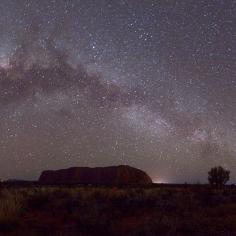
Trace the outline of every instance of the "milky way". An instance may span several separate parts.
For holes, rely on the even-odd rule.
[[[181,0],[174,1],[90,0],[52,1],[1,0],[0,20],[0,174],[3,179],[13,178],[36,179],[42,170],[62,168],[73,166],[102,166],[126,164],[143,169],[157,182],[206,182],[208,169],[219,164],[231,170],[231,182],[236,181],[236,17],[236,1],[230,0],[201,1]]]

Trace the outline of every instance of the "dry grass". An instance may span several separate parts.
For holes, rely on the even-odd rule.
[[[26,235],[43,235],[151,235],[233,235],[236,231],[236,189],[223,189],[217,190],[211,189],[205,186],[196,188],[182,187],[136,188],[104,187],[44,187],[12,188],[2,188],[0,192],[0,235]]]

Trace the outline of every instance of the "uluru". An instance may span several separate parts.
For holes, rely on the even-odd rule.
[[[49,170],[43,171],[39,179],[39,182],[45,184],[73,184],[77,183],[86,184],[148,184],[152,183],[151,178],[143,171],[139,169],[125,165],[118,165],[120,166],[96,167],[93,168],[89,167],[72,167],[67,169],[53,170]]]

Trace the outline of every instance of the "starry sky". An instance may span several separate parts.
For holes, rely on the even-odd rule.
[[[206,182],[208,169],[219,164],[231,171],[231,182],[236,181],[236,0],[228,0],[105,0],[0,0],[0,174],[1,178],[37,179],[42,170],[64,168],[74,166],[104,166],[125,164],[140,168],[147,172],[155,182],[202,182]]]

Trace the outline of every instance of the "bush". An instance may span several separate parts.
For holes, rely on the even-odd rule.
[[[219,187],[220,186],[224,185],[229,180],[230,176],[230,171],[224,169],[223,167],[219,166],[217,167],[215,167],[211,169],[208,173],[208,180],[211,185]]]

